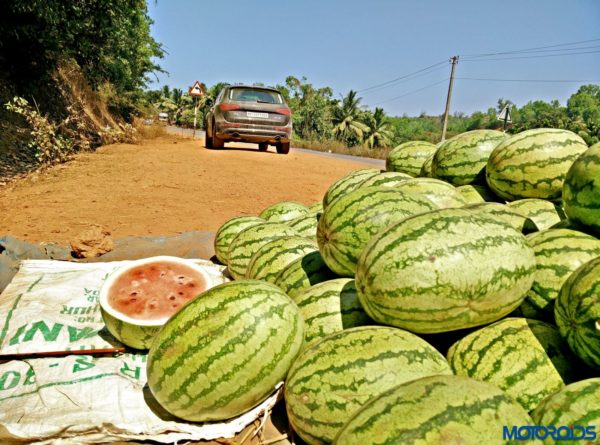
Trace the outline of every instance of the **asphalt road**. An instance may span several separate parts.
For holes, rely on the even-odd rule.
[[[292,147],[290,152],[300,152],[320,156],[345,160],[370,164],[381,169],[385,169],[385,161],[381,159],[368,158],[335,153],[331,153]],[[193,130],[171,126],[167,126],[167,130],[171,133],[189,137],[193,135]],[[205,132],[201,130],[196,130],[194,139],[204,140]]]

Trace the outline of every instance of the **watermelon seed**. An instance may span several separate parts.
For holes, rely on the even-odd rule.
[[[181,296],[185,295],[184,294],[184,293],[180,291],[180,292],[177,293]]]
[[[176,299],[175,295],[172,294],[168,296],[169,300],[174,300]]]

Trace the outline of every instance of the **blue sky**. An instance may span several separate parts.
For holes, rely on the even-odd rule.
[[[305,77],[316,86],[331,86],[337,98],[351,89],[358,90],[364,104],[370,107],[381,106],[391,115],[442,114],[444,108],[450,71],[449,57],[459,54],[451,111],[470,113],[496,105],[498,98],[508,98],[520,106],[532,100],[558,100],[564,104],[583,82],[571,82],[579,80],[600,82],[600,0],[343,0],[148,0],[149,13],[154,21],[152,32],[168,53],[160,64],[170,75],[163,75],[150,88],[166,85],[186,89],[197,79],[209,86],[220,81],[274,84],[284,83],[286,76]],[[432,66],[433,67],[410,78],[388,84],[383,88],[362,90]],[[486,56],[468,56],[544,47],[536,52]],[[468,80],[464,78],[518,80],[512,81]],[[542,82],[542,80],[566,80],[570,82]]]

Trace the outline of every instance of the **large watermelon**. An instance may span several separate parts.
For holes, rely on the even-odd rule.
[[[399,329],[384,327],[369,326],[349,329],[327,336],[300,354],[289,372],[285,387],[286,408],[290,422],[296,432],[310,445],[330,443],[349,418],[363,405],[396,385],[430,375],[450,375],[451,371],[444,357],[430,345],[415,335]]]
[[[374,323],[364,311],[358,300],[354,279],[339,278],[320,283],[302,291],[294,297],[305,323],[305,343],[307,347],[321,338],[342,330]]]
[[[432,162],[432,171],[433,177],[444,180],[456,186],[474,183],[485,183],[485,168],[489,157],[493,149],[501,142],[507,138],[507,134],[494,130],[475,130],[462,133],[443,142],[435,152]]]
[[[338,198],[356,189],[364,182],[370,178],[381,173],[378,169],[371,168],[369,169],[363,169],[352,171],[332,184],[328,189],[323,198],[323,208],[325,208]]]
[[[157,335],[150,349],[147,360],[148,387],[161,406],[173,415],[189,421],[199,422],[223,420],[238,416],[264,400],[285,377],[301,346],[303,338],[303,322],[297,307],[290,298],[277,287],[268,283],[253,280],[227,283],[211,289],[185,306],[171,318]]]
[[[536,230],[544,230],[552,227],[561,222],[564,217],[562,210],[555,204],[546,200],[529,198],[531,199],[523,199],[510,202],[507,205],[515,211],[531,221],[534,225]]]
[[[232,218],[225,222],[218,230],[215,236],[214,245],[215,254],[218,260],[223,264],[227,265],[228,261],[228,253],[231,241],[244,229],[256,225],[266,222],[264,219],[253,216],[241,216]]]
[[[308,212],[308,207],[301,203],[293,201],[283,201],[272,205],[264,209],[259,216],[265,220],[271,222],[286,222],[307,214]]]
[[[292,262],[303,257],[307,254],[319,250],[316,241],[304,237],[296,236],[291,236],[275,239],[270,241],[261,246],[252,256],[247,268],[246,275],[246,279],[256,279],[274,283],[275,279],[283,269]]]
[[[535,254],[537,266],[532,287],[525,300],[533,311],[533,313],[523,313],[529,317],[554,321],[554,302],[558,295],[563,284],[574,271],[583,264],[595,258],[600,256],[600,240],[592,236],[577,231],[566,229],[550,229],[528,235],[527,239]]]
[[[305,289],[324,281],[331,280],[338,277],[327,266],[319,252],[312,252],[294,261],[282,270],[275,280],[275,284],[279,287],[292,298]]]
[[[591,147],[576,160],[568,171],[563,188],[563,206],[568,217],[574,221],[589,227],[597,233],[600,233],[600,142]]]
[[[337,274],[341,276],[353,277],[356,269],[356,262],[362,250],[372,236],[382,229],[409,216],[428,211],[436,208],[427,198],[411,193],[404,192],[396,188],[382,187],[362,187],[338,199],[326,208],[319,222],[317,233],[317,238],[322,256],[329,268]]]
[[[386,170],[389,172],[396,172],[405,173],[415,177],[420,175],[423,164],[436,152],[436,145],[425,141],[409,141],[399,145],[390,151],[386,160]]]
[[[360,256],[357,269],[356,280],[360,300],[367,313],[377,322],[399,327],[420,333],[446,332],[485,324],[498,320],[519,306],[531,286],[535,269],[535,257],[524,236],[506,223],[491,216],[461,209],[443,209],[411,217],[383,230],[373,237]]]
[[[411,381],[395,387],[372,400],[355,413],[342,429],[334,441],[334,445],[374,445],[387,444],[410,445],[443,445],[456,444],[464,445],[503,444],[516,445],[521,442],[514,440],[501,441],[505,427],[512,432],[513,427],[518,428],[535,425],[527,412],[509,396],[493,385],[472,379],[450,375],[437,375]],[[527,441],[530,445],[541,442]]]
[[[600,370],[600,257],[584,264],[571,274],[561,289],[555,304],[555,319],[561,334],[567,341],[572,350],[589,365]]]
[[[447,358],[455,374],[469,377],[494,384],[518,401],[526,411],[531,411],[547,396],[559,390],[574,378],[576,363],[566,344],[555,327],[541,321],[522,318],[507,318],[480,329],[468,335],[454,344],[448,351]]]
[[[450,184],[440,180],[432,178],[412,178],[397,184],[394,188],[407,192],[419,194],[425,197],[434,203],[437,208],[454,208],[461,207],[467,204],[466,200],[456,188]]]
[[[246,228],[237,235],[230,244],[230,248],[228,254],[228,271],[234,279],[243,279],[247,273],[247,268],[254,253],[261,247],[268,242],[272,240],[289,236],[297,236],[297,231],[284,223],[267,222]]]
[[[367,187],[378,186],[393,187],[399,183],[407,179],[413,178],[408,174],[396,172],[383,172],[372,177],[361,184],[360,187]]]
[[[511,137],[498,145],[491,154],[486,167],[486,174],[488,185],[498,195],[506,199],[511,200],[522,198],[538,198],[555,200],[561,197],[563,183],[568,170],[577,157],[586,150],[587,146],[581,137],[567,130],[542,128],[524,131]]]

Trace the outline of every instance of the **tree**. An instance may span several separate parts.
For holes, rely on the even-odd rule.
[[[359,120],[360,112],[359,105],[361,98],[357,97],[356,91],[350,90],[347,96],[342,99],[341,104],[337,103],[333,110],[332,116],[333,132],[336,139],[344,142],[349,146],[357,145],[363,141],[365,132],[368,131],[368,126]]]
[[[388,146],[392,145],[393,135],[383,108],[375,108],[374,112],[366,122],[368,126],[368,131],[366,139],[366,143],[369,148]]]
[[[594,144],[600,140],[600,86],[596,85],[584,85],[574,94],[568,99],[566,111],[570,121],[567,127],[578,134],[590,145]]]

